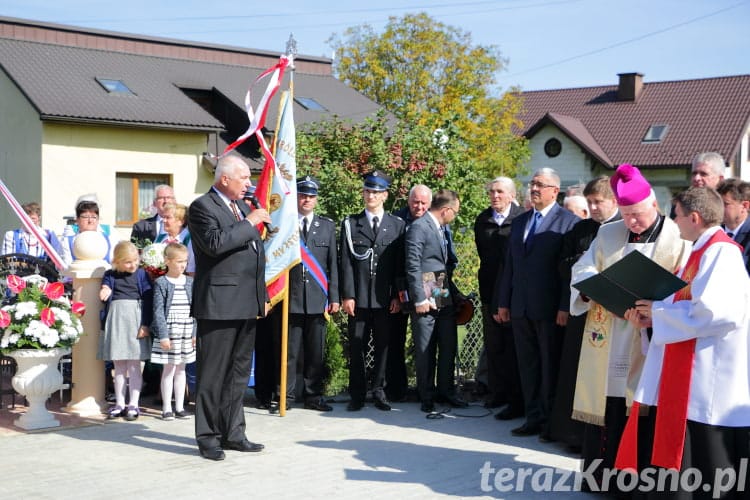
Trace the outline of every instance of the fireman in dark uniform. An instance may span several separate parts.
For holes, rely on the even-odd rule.
[[[324,355],[326,339],[326,323],[325,312],[336,313],[339,309],[336,227],[332,220],[315,214],[319,185],[317,180],[308,175],[297,180],[297,190],[300,237],[302,244],[303,261],[290,270],[289,332],[287,370],[288,376],[287,395],[294,397],[298,364],[301,360],[304,384],[303,396],[305,408],[320,411],[329,411],[333,408],[323,398],[323,386],[325,371]]]
[[[365,358],[371,334],[374,342],[374,367],[372,371],[372,396],[375,407],[386,412],[391,409],[384,392],[385,372],[389,331],[392,324],[392,315],[401,311],[396,283],[403,278],[404,270],[403,247],[405,224],[403,220],[384,211],[384,203],[388,196],[387,190],[390,185],[390,178],[378,170],[364,175],[363,196],[365,208],[363,212],[346,217],[342,224],[340,249],[341,259],[339,272],[341,303],[342,308],[349,316],[348,330],[350,353],[350,369],[349,388],[351,399],[347,411],[359,411],[364,405],[367,389]]]

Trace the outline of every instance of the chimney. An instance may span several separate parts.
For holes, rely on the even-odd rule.
[[[618,100],[635,101],[639,96],[643,87],[643,74],[637,73],[618,73],[619,80],[618,91]]]

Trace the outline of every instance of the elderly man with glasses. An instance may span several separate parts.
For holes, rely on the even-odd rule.
[[[512,223],[508,250],[502,276],[495,297],[497,309],[494,320],[505,323],[511,322],[519,366],[526,419],[524,424],[512,430],[512,435],[523,436],[542,434],[539,440],[549,440],[548,420],[552,406],[561,350],[562,328],[566,325],[569,309],[567,283],[563,283],[558,270],[564,236],[580,219],[556,203],[560,187],[560,178],[553,169],[543,168],[535,172],[529,185],[532,209],[516,217]]]
[[[165,232],[163,219],[167,205],[174,205],[175,199],[173,188],[168,185],[164,184],[156,187],[154,199],[152,207],[156,210],[156,214],[151,217],[137,221],[133,226],[131,234],[131,240],[140,241],[149,240],[153,243],[158,235]]]

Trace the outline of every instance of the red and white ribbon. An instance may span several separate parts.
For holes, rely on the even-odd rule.
[[[264,127],[270,101],[278,89],[283,78],[284,71],[291,60],[285,55],[281,55],[278,63],[260,74],[251,85],[246,94],[245,99],[245,104],[246,110],[250,124],[247,130],[231,144],[227,146],[219,157],[223,156],[243,143],[246,139],[255,134],[257,136],[262,149],[265,143],[262,137],[261,129]],[[254,112],[251,100],[253,86],[270,74],[270,79],[263,95],[258,105],[258,114]]]
[[[2,180],[0,178],[0,191],[8,202],[12,210],[19,218],[23,226],[27,231],[35,236],[55,266],[60,270],[64,270],[66,267],[62,259],[47,239],[45,235],[26,213]]]

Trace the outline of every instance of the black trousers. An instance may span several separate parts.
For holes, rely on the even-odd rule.
[[[389,336],[388,355],[386,361],[386,380],[385,391],[388,398],[393,401],[397,401],[402,400],[406,396],[408,388],[408,381],[405,356],[405,348],[409,316],[409,314],[399,313],[392,315],[392,322],[393,326]]]
[[[674,473],[672,478],[665,469],[652,465],[650,461],[654,436],[654,431],[658,407],[651,405],[645,426],[640,425],[644,419],[639,420],[638,451],[638,465],[639,473],[645,467],[651,467],[656,470],[651,477],[656,478],[660,474],[667,478],[661,491],[650,490],[645,493],[636,492],[633,498],[664,499],[701,499],[720,498],[743,499],[750,498],[750,478],[748,478],[748,460],[750,456],[750,427],[736,427],[714,426],[698,422],[687,420],[684,447],[680,472],[684,473],[689,468],[700,472],[701,486],[694,491],[689,491],[684,488],[679,476]],[[735,472],[737,481],[730,490],[724,491],[724,486],[729,487],[728,478],[731,468]],[[714,497],[714,491],[723,492],[721,496]],[[717,479],[720,483],[714,484]]]
[[[317,399],[323,394],[324,386],[325,368],[326,318],[321,314],[290,314],[289,323],[287,367],[287,397],[293,400],[296,390],[296,384],[298,369],[302,365],[304,385],[303,396],[305,400],[312,399]]]
[[[420,400],[424,402],[432,402],[437,395],[446,398],[455,398],[455,361],[457,350],[457,329],[455,317],[455,308],[451,305],[436,311],[431,311],[425,314],[411,313],[415,350],[415,357],[417,384]],[[437,388],[434,382],[437,371]]]
[[[524,318],[512,318],[512,325],[518,362],[525,407],[526,423],[531,426],[542,425],[546,427],[554,400],[562,341],[562,334],[553,320],[532,320]]]
[[[350,356],[349,391],[353,402],[364,402],[367,391],[366,358],[370,336],[372,336],[374,345],[374,365],[371,376],[373,397],[384,399],[385,368],[388,351],[389,334],[392,324],[392,315],[386,308],[370,309],[356,308],[354,317],[350,317],[348,323],[348,329]]]
[[[239,442],[246,438],[243,400],[250,373],[256,332],[256,320],[212,320],[198,319],[197,324],[197,381],[195,427],[196,441],[201,449],[213,448],[220,445],[222,441]]]
[[[486,358],[489,395],[488,401],[504,402],[509,404],[512,410],[523,411],[524,406],[518,365],[512,328],[509,324],[500,324],[493,319],[488,304],[482,304],[483,330],[483,338]]]

